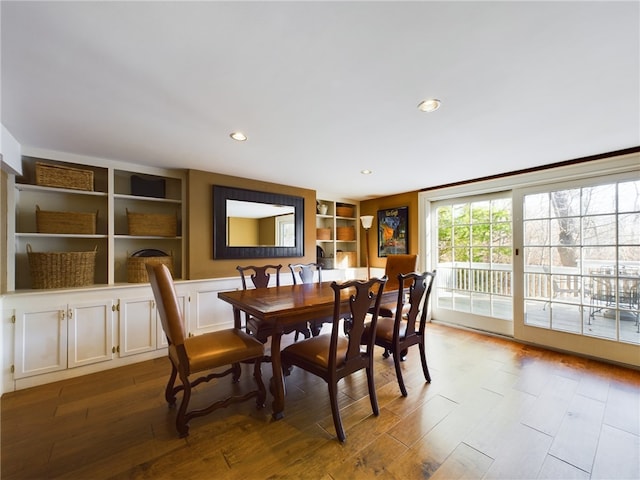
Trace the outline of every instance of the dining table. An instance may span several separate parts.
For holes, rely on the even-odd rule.
[[[284,382],[281,358],[281,338],[284,331],[289,327],[305,321],[333,315],[333,311],[335,300],[335,293],[331,286],[332,281],[315,283],[279,286],[244,290],[224,291],[218,293],[218,298],[232,305],[233,309],[235,328],[241,328],[241,313],[245,312],[262,322],[269,324],[273,329],[273,334],[271,340],[271,358],[273,374],[270,383],[270,390],[273,396],[272,409],[272,416],[275,421],[284,417],[285,386]],[[348,301],[351,294],[351,289],[346,289],[341,292],[341,313],[346,313],[349,309]],[[397,291],[386,294],[389,298],[396,298]]]

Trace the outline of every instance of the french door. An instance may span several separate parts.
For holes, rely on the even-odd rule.
[[[513,274],[512,263],[513,253],[511,192],[435,202],[431,206],[432,229],[434,242],[432,249],[435,253],[436,284],[432,302],[434,317],[471,327],[508,335],[512,334],[513,305],[512,288]]]
[[[522,205],[522,269],[524,278],[522,319],[526,326],[634,344],[640,344],[640,180],[624,176],[609,176],[521,190],[515,193],[513,202]]]

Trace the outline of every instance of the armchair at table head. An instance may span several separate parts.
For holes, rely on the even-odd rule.
[[[264,345],[241,330],[232,328],[190,337],[185,334],[181,313],[170,271],[165,264],[147,264],[146,267],[162,325],[168,341],[168,354],[172,367],[170,377],[165,390],[165,398],[171,407],[175,406],[177,392],[184,391],[176,419],[176,427],[180,437],[186,437],[189,433],[189,421],[193,418],[206,415],[220,408],[255,397],[259,408],[263,407],[266,397],[266,389],[261,376],[261,361],[264,354]],[[203,409],[188,410],[192,388],[203,382],[233,374],[233,381],[237,382],[240,375],[240,362],[250,362],[254,364],[254,377],[258,388],[243,395],[233,396],[213,402]],[[225,370],[213,372],[193,378],[195,375],[225,366],[230,367]],[[175,381],[179,375],[181,384],[175,387]]]
[[[377,312],[379,308],[386,277],[362,281],[354,280],[339,284],[333,281],[334,299],[333,324],[331,332],[296,342],[282,351],[283,372],[286,376],[291,366],[297,366],[323,379],[328,385],[333,420],[338,439],[342,442],[346,439],[338,408],[337,387],[339,381],[357,371],[365,369],[368,383],[368,391],[373,412],[377,416],[379,412],[374,382],[373,365],[373,337],[369,338],[363,351],[361,344],[365,320],[369,317],[368,312],[372,303],[374,312],[371,316],[371,323],[375,329],[377,318]],[[343,315],[343,291],[349,292],[349,312],[352,324],[349,336],[341,336],[339,325]]]
[[[249,274],[251,282],[255,288],[269,288],[272,277],[275,278],[275,286],[280,286],[280,272],[282,268],[282,264],[274,265],[270,265],[256,266],[252,265],[248,266],[237,266],[236,268],[240,274],[243,290],[247,290],[247,284],[246,275]],[[245,312],[245,328],[247,332],[254,336],[262,343],[266,343],[268,339],[273,333],[273,328]],[[303,334],[307,338],[311,335],[306,321],[304,323],[286,330],[284,333],[298,332]],[[265,360],[270,361],[269,357],[265,357]]]
[[[397,275],[398,285],[398,293],[396,313],[394,317],[385,317],[379,316],[375,330],[371,324],[367,324],[364,337],[367,341],[373,333],[375,345],[385,348],[384,357],[388,357],[388,352],[392,352],[398,382],[402,395],[406,397],[407,392],[403,379],[400,361],[404,359],[409,347],[417,344],[419,347],[423,372],[426,382],[430,383],[431,379],[426,360],[425,338],[426,324],[428,313],[429,301],[436,273],[435,269],[431,272],[401,274]]]

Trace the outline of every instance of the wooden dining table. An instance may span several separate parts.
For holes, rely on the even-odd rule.
[[[305,321],[333,315],[333,309],[335,298],[335,294],[331,286],[332,281],[318,283],[291,285],[256,289],[219,292],[217,297],[233,306],[235,328],[241,328],[241,313],[245,312],[259,320],[268,324],[273,327],[273,333],[271,341],[271,358],[273,373],[270,384],[270,389],[273,396],[272,415],[274,419],[281,419],[284,415],[284,405],[285,389],[280,351],[281,351],[281,337],[286,328]],[[350,294],[350,289],[346,289],[341,292],[342,312],[348,311],[348,301]],[[394,299],[398,292],[393,292]]]

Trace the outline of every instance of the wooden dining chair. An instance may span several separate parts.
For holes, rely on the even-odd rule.
[[[258,408],[263,408],[266,398],[266,389],[261,377],[261,363],[264,353],[264,345],[244,331],[234,328],[226,329],[190,337],[186,335],[171,273],[165,264],[147,264],[146,268],[162,325],[168,341],[168,354],[172,367],[170,377],[165,390],[165,398],[171,408],[176,405],[176,393],[183,392],[176,419],[176,427],[180,437],[188,437],[190,420],[210,413],[217,409],[255,397]],[[215,401],[204,408],[188,411],[192,389],[201,383],[232,374],[233,382],[237,382],[241,372],[240,362],[249,362],[254,364],[254,377],[257,384],[257,390]],[[179,375],[181,385],[174,385]],[[223,371],[211,370],[229,366]]]
[[[415,272],[417,268],[417,254],[394,254],[387,256],[385,268],[385,275],[389,279],[385,287],[385,292],[395,291],[399,289],[399,284],[398,275]],[[380,306],[380,316],[389,317],[395,317],[398,304],[394,302],[389,303],[385,302]]]
[[[430,383],[431,379],[427,364],[425,342],[425,330],[430,296],[436,271],[430,272],[401,274],[397,275],[398,283],[398,299],[394,317],[384,317],[380,314],[376,327],[371,324],[366,324],[364,337],[367,341],[374,331],[374,344],[383,347],[385,351],[384,355],[387,359],[390,351],[393,356],[397,379],[402,395],[407,397],[407,391],[403,379],[400,361],[404,361],[410,346],[419,345],[422,368],[426,382]]]
[[[284,375],[288,375],[292,366],[297,366],[327,381],[334,425],[338,439],[344,443],[346,436],[342,425],[337,398],[337,385],[340,380],[360,370],[365,369],[368,383],[368,391],[373,412],[377,416],[379,412],[374,382],[373,367],[373,344],[374,338],[370,336],[363,350],[361,344],[365,321],[372,302],[374,306],[374,312],[371,316],[371,326],[375,329],[383,288],[386,282],[386,276],[380,279],[374,278],[368,281],[352,280],[340,284],[333,282],[331,286],[335,293],[332,332],[299,341],[285,348],[281,354]],[[346,289],[349,294],[348,309],[352,324],[348,338],[340,333],[339,323],[343,315],[342,294]]]
[[[236,267],[240,274],[243,291],[248,289],[247,276],[248,274],[254,288],[268,288],[272,282],[276,284],[273,286],[280,286],[280,272],[282,268],[281,264],[276,265],[268,264],[269,265],[257,266],[252,265]],[[245,328],[247,332],[254,336],[263,344],[267,342],[269,337],[273,334],[273,327],[265,324],[248,313],[245,313]],[[293,332],[302,333],[305,338],[311,337],[311,334],[307,322],[287,329],[283,333],[288,334]],[[270,361],[270,357],[266,356],[264,361]],[[271,281],[273,276],[275,282]]]
[[[295,285],[299,283],[308,284],[316,282],[321,283],[322,281],[322,266],[318,263],[309,263],[305,264],[301,263],[297,263],[288,265],[292,275],[293,284]],[[320,334],[323,324],[328,323],[332,323],[333,319],[332,316],[329,316],[311,320],[308,323],[311,334],[311,336],[316,336]],[[299,332],[296,332],[295,340],[297,341],[299,336]]]

